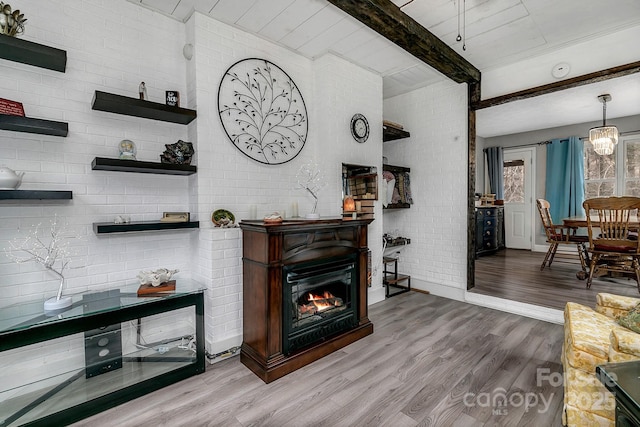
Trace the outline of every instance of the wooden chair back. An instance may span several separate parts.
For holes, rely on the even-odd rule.
[[[547,200],[543,199],[536,199],[536,203],[539,214],[547,237],[547,241],[557,241],[558,237],[562,237],[562,230],[558,230],[558,229],[554,224],[550,212],[550,204]]]
[[[590,250],[604,251],[626,253],[640,253],[640,247],[638,238],[630,239],[630,231],[636,231],[630,225],[630,221],[637,218],[640,207],[640,198],[626,196],[620,197],[613,196],[588,199],[583,204],[587,217],[588,233]]]

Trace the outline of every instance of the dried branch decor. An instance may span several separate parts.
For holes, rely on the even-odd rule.
[[[306,190],[314,199],[314,203],[312,212],[304,217],[310,219],[314,219],[319,218],[319,214],[317,212],[318,193],[326,184],[325,176],[316,163],[310,162],[312,163],[303,164],[300,168],[296,176],[298,188]]]
[[[50,230],[43,230],[40,224],[31,229],[26,237],[15,239],[9,242],[9,247],[4,249],[7,257],[17,263],[36,262],[56,275],[61,280],[56,297],[45,302],[45,309],[57,309],[71,306],[71,298],[63,298],[62,293],[65,279],[64,272],[71,261],[73,254],[70,248],[71,239],[80,238],[79,235],[70,233],[64,226],[59,226],[57,216],[51,222]]]
[[[224,130],[231,141],[242,153],[259,162],[266,164],[282,164],[296,157],[302,149],[306,141],[308,129],[307,111],[301,94],[294,82],[285,72],[276,65],[264,59],[251,58],[239,61],[228,69],[221,80],[218,96],[218,110]]]

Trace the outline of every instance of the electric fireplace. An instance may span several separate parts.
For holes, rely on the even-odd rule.
[[[335,333],[351,329],[358,324],[355,306],[357,299],[357,288],[356,284],[357,273],[355,256],[349,256],[325,261],[320,263],[314,262],[284,267],[283,328],[283,354],[287,354],[330,336]]]
[[[243,221],[239,224],[243,231],[243,338],[241,361],[267,383],[310,363],[373,332],[373,326],[367,316],[367,227],[371,220],[337,220],[285,221],[279,224],[266,224],[261,221]]]

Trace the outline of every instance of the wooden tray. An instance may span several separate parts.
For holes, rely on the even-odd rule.
[[[154,296],[160,294],[174,292],[176,287],[176,280],[172,280],[163,283],[158,286],[153,286],[149,284],[140,285],[140,286],[137,292],[137,296]]]

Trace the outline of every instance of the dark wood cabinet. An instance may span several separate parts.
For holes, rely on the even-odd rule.
[[[477,207],[475,211],[476,223],[476,256],[494,253],[505,246],[504,237],[504,210],[502,206],[492,206],[488,207]]]
[[[272,224],[256,221],[240,221],[243,234],[243,341],[240,361],[267,383],[285,375],[349,344],[373,332],[373,324],[368,320],[367,283],[367,231],[370,220],[350,220],[333,219],[315,221],[295,220]],[[306,263],[336,258],[343,256],[351,256],[356,260],[357,278],[356,326],[349,330],[335,334],[288,354],[283,348],[283,316],[285,268]]]

